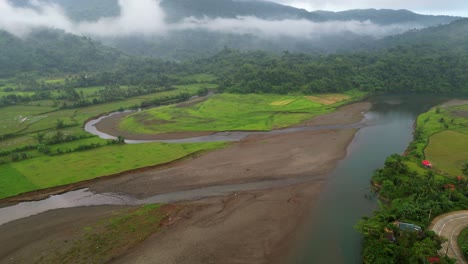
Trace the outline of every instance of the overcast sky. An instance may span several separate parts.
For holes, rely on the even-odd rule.
[[[407,9],[418,13],[427,14],[442,14],[468,17],[468,0],[351,0],[275,0],[269,0],[283,4],[305,9],[310,11],[317,10],[322,10],[339,11],[353,9],[378,8],[379,9],[385,8],[392,9]]]

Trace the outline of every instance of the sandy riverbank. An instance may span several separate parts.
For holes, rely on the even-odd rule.
[[[227,148],[152,170],[125,174],[119,177],[92,182],[87,187],[97,192],[116,192],[143,198],[157,194],[209,186],[305,176],[316,176],[310,182],[268,190],[244,192],[223,197],[205,199],[185,203],[188,207],[198,208],[182,216],[174,225],[159,233],[155,234],[135,248],[125,253],[116,260],[117,263],[262,263],[281,262],[288,253],[295,235],[296,228],[301,225],[304,216],[310,212],[326,178],[327,173],[334,168],[336,162],[346,155],[346,149],[354,135],[355,129],[334,131],[305,131],[289,134],[252,136]],[[18,232],[18,243],[7,252],[0,250],[0,259],[6,260],[13,255],[27,256],[37,251],[39,244],[43,245],[48,238],[65,235],[72,230],[54,228],[63,225],[61,218],[54,217],[54,212],[47,213],[8,223],[10,232],[0,232],[0,243],[5,244]],[[369,103],[357,103],[340,108],[336,112],[310,120],[306,125],[347,124],[357,122],[370,107]],[[102,216],[91,207],[62,210],[64,218],[79,214],[83,222],[76,222],[77,226]],[[42,225],[41,243],[30,243],[28,237],[20,235],[37,230]],[[49,249],[42,247],[41,252]]]

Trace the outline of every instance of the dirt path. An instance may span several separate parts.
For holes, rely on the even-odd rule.
[[[305,215],[309,215],[327,177],[316,177],[309,182],[286,187],[257,191],[248,191],[221,197],[211,198],[183,203],[189,207],[196,209],[180,217],[175,225],[159,233],[155,234],[135,248],[115,260],[119,263],[284,263],[295,238],[297,229],[301,224]],[[85,186],[98,193],[107,192],[121,193],[141,198],[145,198],[158,194],[216,185],[308,176],[326,175],[346,153],[346,149],[356,130],[349,129],[336,131],[304,131],[295,133],[275,135],[252,136],[241,142],[233,143],[230,147],[152,170],[130,173],[117,177],[91,182]],[[15,239],[15,246],[0,251],[0,262],[16,256],[23,256],[25,262],[33,262],[33,257],[39,252],[46,254],[54,249],[44,246],[58,237],[67,236],[71,231],[99,218],[112,211],[113,206],[102,210],[89,207],[53,211],[8,223],[0,227],[0,245],[8,244],[10,240]],[[369,103],[358,103],[344,107],[333,113],[315,119],[306,123],[310,125],[337,124],[347,124],[357,122],[370,107]],[[65,222],[75,216],[80,220],[67,229]],[[40,237],[31,239],[30,234],[41,233]],[[9,261],[4,263],[22,263]]]
[[[444,237],[448,239],[448,241],[442,245],[442,249],[440,251],[443,255],[447,254],[448,256],[457,260],[457,264],[467,263],[464,258],[461,250],[458,245],[458,236],[462,230],[468,227],[468,209],[463,211],[459,211],[453,212],[436,217],[432,222],[430,228],[440,236]]]

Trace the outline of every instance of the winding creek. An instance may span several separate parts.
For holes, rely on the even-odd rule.
[[[204,136],[194,137],[182,139],[160,140],[145,140],[125,139],[125,143],[130,144],[138,144],[154,142],[175,143],[189,143],[212,142],[221,142],[219,141],[231,142],[240,141],[251,135],[267,135],[284,134],[305,131],[312,131],[327,130],[361,128],[372,124],[371,120],[365,119],[355,124],[345,125],[312,126],[300,127],[293,127],[263,132],[235,131],[223,132],[219,132]],[[84,129],[87,132],[98,136],[103,139],[116,139],[116,136],[105,133],[98,130],[95,125],[105,119],[121,113],[119,112],[115,112],[90,121],[85,124]]]
[[[217,186],[164,194],[159,195],[142,200],[116,194],[97,194],[84,189],[53,196],[41,201],[19,203],[10,207],[0,208],[0,225],[11,221],[54,209],[107,204],[118,205],[128,205],[182,201],[227,194],[242,191],[264,189],[295,184],[319,178],[328,178],[326,186],[310,218],[311,227],[307,229],[305,242],[301,244],[292,262],[297,263],[360,263],[361,236],[352,228],[360,217],[370,214],[376,205],[375,199],[367,199],[370,178],[374,170],[382,166],[386,157],[393,153],[403,153],[412,138],[413,125],[417,115],[443,100],[431,97],[401,96],[382,96],[369,99],[375,105],[365,116],[363,121],[354,125],[303,127],[291,128],[266,132],[224,132],[201,137],[175,140],[127,140],[127,143],[143,143],[157,141],[161,142],[176,143],[217,141],[239,141],[252,134],[269,134],[288,133],[309,130],[360,128],[348,149],[346,158],[341,160],[330,176],[322,175],[292,179]],[[88,122],[85,127],[86,131],[108,139],[114,137],[98,131],[94,125],[105,117]]]

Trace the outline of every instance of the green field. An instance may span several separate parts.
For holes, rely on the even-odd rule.
[[[0,165],[0,198],[6,197],[29,191],[67,184],[130,170],[169,162],[199,151],[210,150],[223,147],[224,143],[173,144],[116,145],[84,132],[82,127],[86,120],[103,114],[121,109],[137,108],[143,103],[157,99],[177,96],[183,92],[194,96],[202,88],[217,88],[216,84],[204,82],[214,78],[210,75],[192,75],[187,77],[187,81],[192,80],[191,84],[177,85],[171,90],[133,97],[122,100],[69,109],[59,108],[65,103],[70,105],[74,103],[57,99],[61,90],[51,90],[54,99],[32,101],[12,106],[3,106],[0,112],[0,136],[5,136],[0,142]],[[77,88],[74,90],[88,99],[98,96],[97,92],[106,88],[102,86]],[[0,89],[0,97],[11,94],[32,95],[32,91],[24,93],[18,91],[4,92]],[[51,140],[58,133],[62,133],[62,140],[55,144]],[[64,79],[43,80],[47,83],[62,83]],[[43,145],[39,143],[38,135],[44,135]],[[66,136],[73,136],[72,141],[63,140]],[[79,150],[92,145],[92,149],[84,151]],[[58,120],[62,121],[64,126],[58,127]],[[49,152],[39,151],[45,147]]]
[[[436,107],[427,112],[420,115],[417,120],[417,127],[415,137],[415,141],[410,145],[411,154],[422,156],[430,160],[433,164],[435,169],[452,176],[456,176],[461,174],[461,170],[462,164],[468,162],[468,105],[445,107]]]
[[[346,101],[341,101],[331,105],[326,105],[312,100],[303,96],[296,95],[250,94],[246,95],[234,94],[219,94],[214,96],[206,101],[187,107],[168,106],[152,109],[134,114],[127,117],[121,122],[120,126],[123,130],[142,133],[158,133],[180,131],[215,131],[254,130],[263,131],[285,127],[302,122],[315,116],[327,112],[332,111],[336,106],[341,104]]]
[[[224,147],[224,143],[171,144],[157,143],[149,143],[151,144],[131,145],[115,145],[107,146],[87,151],[76,152],[57,156],[43,156],[18,162],[0,165],[0,198],[6,197],[29,191],[72,183],[143,167],[160,164],[172,161],[202,150],[211,150]]]
[[[201,83],[199,84],[193,84],[176,86],[176,90],[167,91],[130,98],[125,100],[106,103],[74,109],[67,109],[61,110],[52,106],[52,102],[41,102],[41,106],[33,105],[23,105],[3,107],[0,112],[0,136],[7,134],[21,132],[20,136],[27,137],[5,142],[0,142],[0,147],[6,147],[11,148],[21,146],[22,144],[17,145],[16,142],[25,142],[29,144],[34,141],[33,138],[37,132],[55,131],[57,120],[62,120],[68,126],[74,126],[63,131],[68,134],[73,134],[82,133],[81,127],[86,120],[104,113],[115,111],[121,108],[127,109],[139,106],[142,102],[164,97],[177,95],[183,92],[194,94],[202,87],[213,88],[213,84],[207,84]],[[90,89],[94,90],[99,88],[95,87]]]
[[[447,130],[431,136],[429,144],[425,150],[426,157],[433,163],[435,169],[445,172],[451,175],[461,175],[461,169],[464,163],[468,163],[468,135],[449,130]]]

